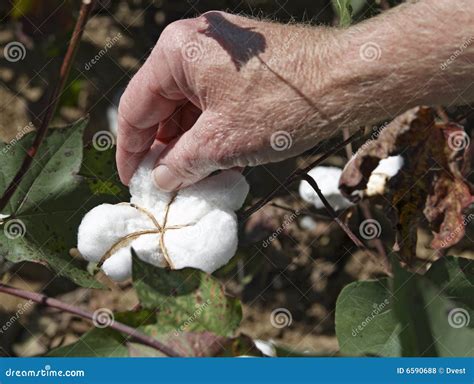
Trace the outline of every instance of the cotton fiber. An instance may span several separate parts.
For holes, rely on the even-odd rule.
[[[308,172],[309,176],[313,177],[317,183],[323,195],[332,206],[337,210],[347,208],[353,204],[343,196],[339,190],[338,185],[342,170],[336,167],[318,166]],[[299,188],[299,193],[302,199],[309,203],[313,204],[318,209],[325,208],[323,203],[314,190],[307,181],[301,181]]]
[[[156,159],[162,147],[155,147],[141,164],[130,181],[131,202],[116,205],[104,204],[96,207],[86,214],[79,228],[78,237],[78,250],[86,260],[100,264],[104,273],[114,280],[122,281],[130,277],[132,264],[131,247],[139,258],[155,266],[176,269],[191,267],[211,273],[227,263],[235,254],[237,247],[237,220],[235,212],[242,206],[249,190],[249,186],[245,179],[238,171],[232,170],[223,171],[177,193],[162,192],[154,186],[152,174]]]

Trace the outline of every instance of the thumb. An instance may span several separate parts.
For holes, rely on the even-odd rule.
[[[193,184],[204,178],[221,167],[213,160],[214,156],[209,144],[208,140],[210,136],[209,128],[215,124],[215,117],[210,116],[209,112],[203,112],[191,129],[169,143],[157,160],[156,167],[153,172],[154,182],[158,189],[165,191],[174,191]]]

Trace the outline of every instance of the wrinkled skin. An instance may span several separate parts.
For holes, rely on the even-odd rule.
[[[193,184],[216,170],[275,162],[300,154],[343,127],[351,128],[393,117],[414,105],[453,102],[462,103],[474,99],[474,89],[464,89],[473,79],[474,43],[468,46],[461,57],[441,71],[440,66],[461,43],[474,19],[474,11],[468,6],[469,0],[459,0],[467,6],[456,8],[447,0],[421,0],[413,4],[403,5],[359,25],[343,30],[271,23],[218,12],[209,12],[195,19],[183,20],[170,24],[163,33],[146,62],[130,82],[120,102],[117,161],[121,180],[127,184],[139,163],[155,140],[168,143],[167,148],[158,160],[154,175],[157,186],[162,190],[171,191]],[[441,14],[445,21],[441,24],[437,22]]]

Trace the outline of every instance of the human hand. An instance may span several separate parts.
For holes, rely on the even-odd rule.
[[[316,91],[323,92],[329,71],[323,76],[323,69],[331,63],[324,51],[316,52],[312,47],[319,41],[324,40],[326,45],[333,33],[326,29],[291,26],[262,22],[220,12],[210,12],[198,18],[175,22],[166,28],[147,61],[131,81],[120,102],[117,162],[122,181],[127,184],[137,166],[155,140],[167,142],[167,148],[158,160],[154,175],[158,188],[169,191],[193,184],[218,169],[249,166],[282,160],[300,153],[314,145],[323,132],[314,128],[328,125],[326,119],[313,99]]]

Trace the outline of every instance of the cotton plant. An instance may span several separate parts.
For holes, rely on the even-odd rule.
[[[341,168],[325,166],[317,166],[309,171],[308,174],[316,180],[323,195],[331,205],[337,210],[344,209],[351,206],[353,204],[341,194],[338,187],[339,181],[342,172]],[[302,181],[299,186],[299,194],[303,200],[314,205],[318,209],[324,208],[324,204],[314,190],[307,181]]]
[[[344,197],[339,190],[339,180],[342,173],[342,169],[336,167],[322,166],[317,166],[307,173],[316,180],[323,195],[336,211],[350,207],[353,203]],[[403,156],[392,156],[381,160],[378,165],[372,172],[370,176],[365,190],[363,194],[369,197],[384,194],[386,189],[386,185],[389,179],[396,175],[403,166]],[[305,181],[301,181],[299,188],[299,194],[303,200],[314,205],[318,209],[324,208],[324,204],[311,186]]]
[[[239,171],[231,170],[223,171],[177,193],[169,193],[158,190],[153,183],[152,173],[157,156],[162,148],[155,147],[140,165],[131,180],[129,185],[131,197],[130,201],[114,205],[108,204],[99,205],[86,214],[81,223],[78,233],[78,250],[84,259],[98,264],[106,275],[116,281],[123,281],[131,276],[132,264],[132,248],[140,259],[158,267],[177,269],[189,267],[211,273],[229,262],[236,252],[238,241],[238,229],[235,211],[242,207],[249,190],[249,185]]]
[[[369,178],[364,194],[369,197],[377,195],[381,195],[385,193],[388,180],[395,176],[403,166],[404,161],[402,156],[398,155],[399,156],[391,156],[381,160],[376,168],[372,172]]]

